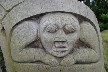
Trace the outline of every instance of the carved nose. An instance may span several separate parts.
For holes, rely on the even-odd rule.
[[[54,40],[54,41],[59,42],[66,42],[66,39],[63,37],[56,37]]]

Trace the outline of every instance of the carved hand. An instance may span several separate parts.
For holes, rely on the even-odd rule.
[[[59,62],[55,59],[56,58],[51,55],[47,54],[42,58],[42,62],[44,62],[44,63],[49,65],[52,66],[58,66],[59,64]]]
[[[84,63],[84,64],[97,62],[99,59],[97,54],[93,49],[87,48],[81,48],[79,49],[75,52],[73,53],[75,61],[77,62],[75,63]]]
[[[64,58],[61,62],[60,65],[65,66],[73,66],[71,65],[75,64],[75,60],[73,54],[70,55],[70,54]]]

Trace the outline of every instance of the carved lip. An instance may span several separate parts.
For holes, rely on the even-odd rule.
[[[66,48],[60,49],[62,48],[55,48],[54,51],[59,52],[65,52],[69,50]]]
[[[68,50],[67,46],[67,42],[61,41],[55,41],[54,43],[55,49],[53,50],[58,51],[60,51],[64,52]]]

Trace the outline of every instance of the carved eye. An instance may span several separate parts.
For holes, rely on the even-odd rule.
[[[46,31],[50,33],[55,33],[57,31],[58,27],[55,25],[49,25],[46,27]]]
[[[64,32],[67,34],[74,33],[75,31],[75,30],[74,26],[70,25],[65,25],[63,28]]]

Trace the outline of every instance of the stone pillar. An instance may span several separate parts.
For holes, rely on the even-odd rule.
[[[19,1],[12,0],[8,0],[6,1],[1,2],[1,6],[5,12],[3,12],[4,14],[1,20],[0,44],[2,48],[4,59],[5,59],[7,72],[105,72],[104,66],[103,51],[102,40],[101,38],[99,26],[96,18],[94,13],[90,10],[91,9],[82,3],[76,0],[17,0]]]

